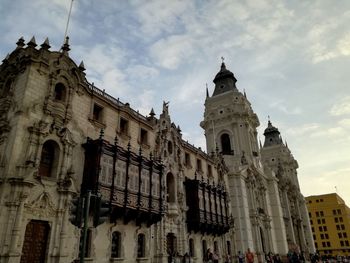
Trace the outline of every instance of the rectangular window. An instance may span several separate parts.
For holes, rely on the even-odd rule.
[[[324,234],[321,234],[320,237],[322,239],[324,239]]]
[[[347,238],[347,233],[345,232],[343,232],[343,237],[346,238]]]
[[[314,227],[312,227],[312,232],[315,232]]]
[[[327,231],[327,226],[323,226],[323,231]]]
[[[338,237],[341,238],[342,238],[342,233],[338,233]]]
[[[120,118],[120,122],[119,131],[121,134],[128,135],[128,128],[129,124],[128,120],[124,119],[125,118]]]
[[[320,224],[321,224],[321,220],[319,219],[317,219],[317,223]]]
[[[336,225],[336,229],[339,230],[340,230],[340,226],[338,225]]]
[[[315,248],[318,248],[318,244],[319,243],[315,242]]]
[[[191,161],[190,154],[189,153],[185,153],[185,166],[187,167],[191,167]]]
[[[329,239],[329,236],[326,232],[325,237],[325,239]]]
[[[322,224],[325,224],[325,219],[322,219]]]
[[[340,215],[341,215],[341,210],[339,209],[337,209],[337,214]]]
[[[347,240],[345,240],[345,246],[349,246],[349,241]]]
[[[333,210],[333,215],[336,215],[337,214],[336,210]]]
[[[338,218],[336,216],[334,219],[335,223],[338,223]]]
[[[323,217],[324,216],[324,212],[322,211],[320,211],[320,216]]]
[[[200,159],[197,159],[197,171],[202,172],[202,163]]]
[[[342,224],[341,227],[342,230],[345,230],[345,225]]]
[[[212,166],[210,165],[207,166],[208,173],[208,177],[212,177]]]
[[[140,143],[144,145],[148,145],[148,133],[145,129],[141,128],[140,131]]]
[[[102,120],[102,116],[103,108],[100,106],[96,104],[94,104],[93,111],[93,120],[101,122]]]
[[[341,217],[339,217],[339,222],[343,222],[343,218]]]
[[[344,241],[341,240],[340,242],[340,246],[342,246],[343,248],[344,244]]]
[[[319,212],[317,210],[316,215],[316,217],[319,217]]]
[[[326,244],[327,242],[327,247],[331,247],[330,241],[329,243],[327,240]]]
[[[319,231],[322,232],[323,230],[322,231],[322,226],[319,226]]]

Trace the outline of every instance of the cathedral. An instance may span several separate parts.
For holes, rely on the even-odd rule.
[[[307,254],[315,252],[305,201],[300,191],[297,175],[298,164],[287,145],[282,141],[279,130],[269,121],[264,133],[265,140],[262,146],[257,139],[257,128],[260,123],[244,93],[238,90],[234,75],[223,62],[213,81],[215,85],[213,94],[206,93],[204,118],[200,125],[205,132],[207,149],[198,148],[183,140],[181,130],[171,119],[168,102],[163,102],[162,111],[158,117],[151,108],[147,116],[142,115],[128,104],[114,98],[87,80],[83,61],[78,65],[70,58],[68,37],[59,51],[51,51],[48,38],[39,47],[34,37],[27,42],[22,37],[16,42],[17,47],[2,61],[0,68],[0,263],[15,263],[126,262],[162,263],[169,262],[206,262],[209,255],[217,255],[220,262],[236,262],[237,252],[250,249],[255,255],[255,262],[264,262],[265,255],[270,252],[284,256],[290,251]]]

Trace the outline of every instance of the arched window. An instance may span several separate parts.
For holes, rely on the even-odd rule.
[[[121,233],[116,231],[112,233],[112,239],[111,256],[113,258],[120,258],[121,256]]]
[[[195,256],[194,253],[194,241],[191,237],[189,240],[189,255],[190,257],[194,257]]]
[[[233,155],[233,151],[231,147],[231,144],[230,137],[227,133],[223,133],[225,134],[222,134],[220,140],[221,138],[221,142],[222,154],[229,155]]]
[[[172,203],[176,202],[175,201],[175,184],[173,175],[170,173],[168,174],[167,175],[167,202]]]
[[[50,140],[45,142],[42,148],[41,157],[39,168],[39,176],[46,177],[51,177],[53,174],[53,172],[57,166],[58,152],[58,145],[53,141]]]
[[[140,234],[138,235],[137,252],[137,256],[138,258],[142,258],[145,257],[145,236],[144,234]]]
[[[55,100],[60,101],[65,101],[66,91],[66,90],[65,86],[61,83],[57,83],[55,87],[55,89],[54,96]]]

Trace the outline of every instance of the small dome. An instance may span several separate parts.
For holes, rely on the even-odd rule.
[[[268,127],[265,129],[264,133],[265,137],[267,134],[275,133],[279,133],[278,134],[280,133],[278,129],[272,125],[271,121],[269,119],[268,123]]]
[[[217,73],[213,81],[216,84],[219,80],[229,78],[233,79],[234,83],[237,81],[235,77],[234,78],[234,74],[231,71],[227,70],[224,62],[222,62],[220,71]]]

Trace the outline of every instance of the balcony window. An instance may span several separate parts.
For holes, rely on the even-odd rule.
[[[57,83],[55,86],[54,93],[54,99],[57,101],[65,101],[66,95],[66,90],[65,86],[61,83]]]
[[[44,177],[52,177],[57,166],[59,152],[57,143],[51,140],[45,142],[42,148],[40,164],[39,165],[39,176]]]
[[[102,116],[103,108],[100,106],[96,104],[94,104],[93,111],[93,120],[101,122],[102,120]]]

